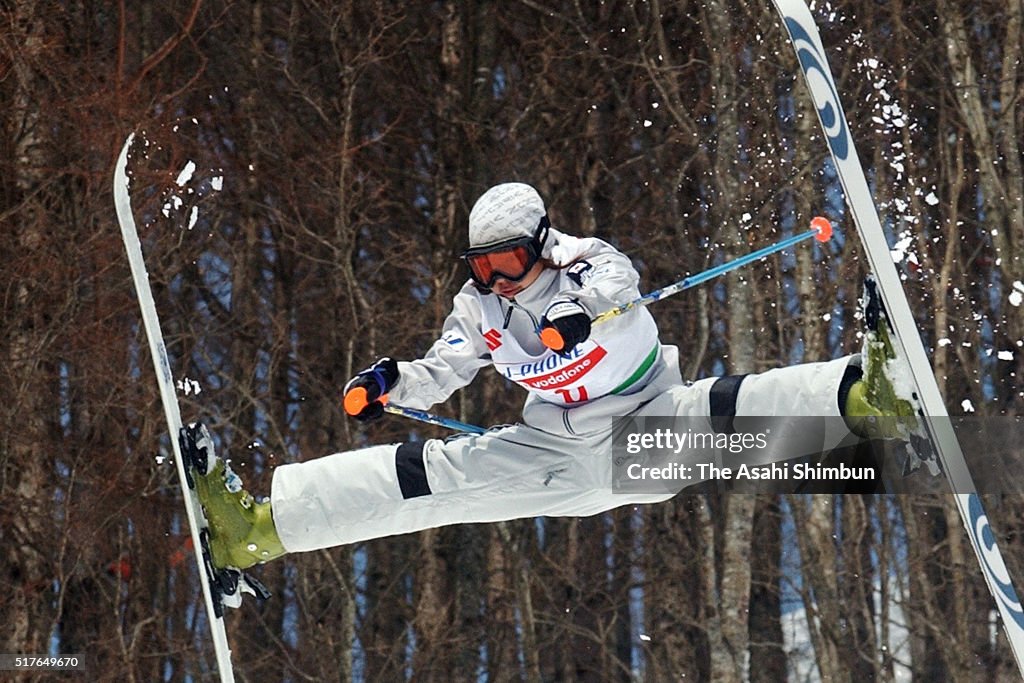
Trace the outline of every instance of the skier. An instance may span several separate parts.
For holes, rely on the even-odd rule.
[[[681,378],[676,347],[661,343],[655,321],[644,306],[592,327],[594,315],[638,297],[638,275],[627,257],[601,239],[572,237],[551,227],[543,200],[534,188],[522,183],[504,183],[491,188],[476,201],[469,216],[469,248],[463,255],[472,276],[457,295],[440,337],[422,359],[403,363],[384,357],[351,379],[344,388],[345,409],[362,421],[382,416],[384,400],[425,410],[471,382],[479,370],[488,365],[528,391],[521,423],[492,429],[483,434],[376,446],[276,468],[269,501],[256,502],[222,460],[216,457],[209,434],[200,426],[196,446],[206,454],[204,471],[192,473],[209,521],[214,566],[243,569],[290,552],[306,551],[455,523],[496,521],[537,516],[587,516],[626,504],[660,502],[673,493],[617,494],[611,490],[612,417],[618,416],[672,416],[707,419],[709,427],[736,415],[843,416],[854,431],[868,432],[872,416],[913,414],[909,403],[898,397],[882,367],[891,352],[883,335],[875,340],[863,374],[859,355],[742,376],[713,377],[686,384]]]

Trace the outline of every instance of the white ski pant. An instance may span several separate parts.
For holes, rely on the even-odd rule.
[[[587,516],[628,504],[661,502],[673,496],[665,493],[625,494],[612,492],[612,431],[609,419],[607,429],[584,435],[554,434],[525,425],[513,425],[478,435],[370,447],[276,468],[271,493],[273,518],[284,547],[291,552],[312,550],[457,523],[490,522],[537,516]],[[804,364],[741,377],[712,378],[673,387],[638,405],[630,414],[640,416],[705,417],[710,428],[712,414],[766,416],[839,415],[838,388],[851,359],[847,357],[823,363]]]

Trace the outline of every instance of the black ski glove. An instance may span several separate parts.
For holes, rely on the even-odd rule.
[[[399,373],[397,361],[386,357],[380,359],[371,366],[348,381],[343,390],[345,411],[360,421],[369,421],[382,417],[387,394],[399,380]]]
[[[576,299],[564,299],[555,301],[549,305],[541,319],[541,326],[540,337],[545,346],[557,352],[567,352],[589,337],[591,330],[591,321],[588,312]]]

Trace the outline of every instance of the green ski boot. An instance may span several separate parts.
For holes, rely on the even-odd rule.
[[[869,277],[865,281],[865,290],[860,302],[866,328],[862,354],[863,376],[849,388],[845,405],[845,415],[853,432],[864,438],[909,440],[912,432],[918,427],[914,403],[916,396],[901,375],[899,362],[889,332],[888,322],[873,278]]]
[[[205,452],[205,458],[193,460],[190,474],[195,485],[194,489],[206,515],[210,530],[209,542],[212,564],[216,569],[231,568],[243,569],[280,557],[286,553],[274,525],[270,502],[256,502],[252,495],[243,489],[241,480],[222,459],[215,455],[212,440],[203,427],[202,434],[196,444],[198,452]]]

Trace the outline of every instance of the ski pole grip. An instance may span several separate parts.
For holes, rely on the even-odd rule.
[[[344,397],[343,403],[346,413],[352,416],[358,415],[369,404],[367,391],[365,387],[357,386],[350,390]]]
[[[556,328],[552,327],[546,327],[541,330],[540,335],[541,340],[544,345],[552,350],[559,351],[563,350],[565,346],[565,342],[562,336]]]
[[[343,403],[346,413],[352,416],[356,416],[371,403],[366,388],[360,386],[352,388],[344,397]],[[384,394],[374,400],[386,406],[388,402],[388,394]]]

